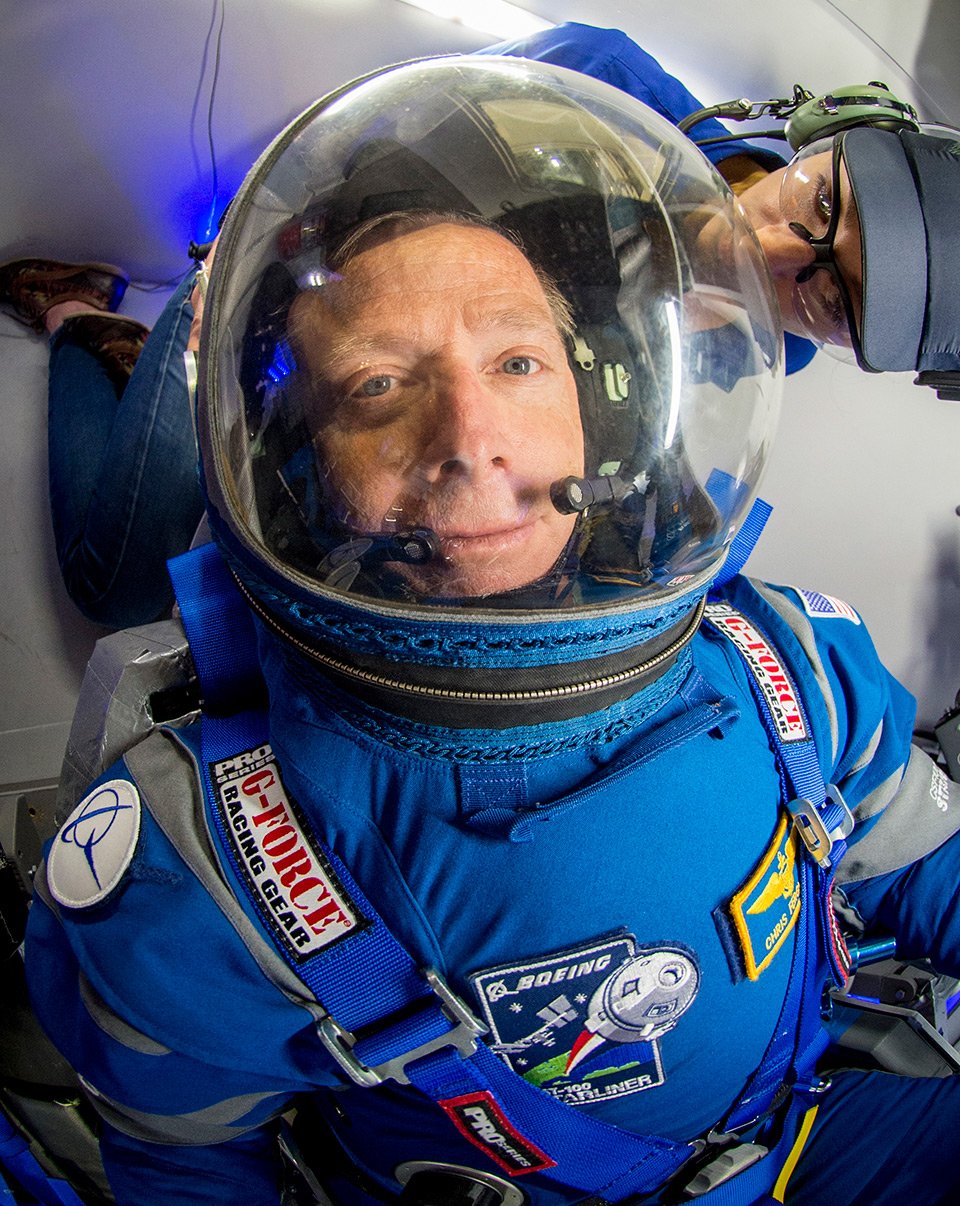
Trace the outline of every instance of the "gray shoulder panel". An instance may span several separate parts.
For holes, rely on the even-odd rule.
[[[857,881],[900,869],[935,850],[960,828],[960,784],[953,781],[920,749],[912,746],[910,757],[902,776],[895,776],[880,786],[861,805],[857,815],[868,817],[882,809],[882,813],[865,836],[851,845],[838,870],[838,883]]]
[[[263,1102],[273,1097],[277,1098],[277,1114],[281,1113],[288,1099],[283,1095],[268,1093],[249,1094],[220,1102],[206,1109],[179,1115],[160,1115],[135,1110],[117,1103],[101,1092],[82,1076],[81,1084],[98,1114],[115,1129],[138,1140],[151,1143],[190,1146],[202,1146],[226,1142],[264,1123],[262,1117],[245,1126],[241,1120]]]
[[[145,1035],[117,1016],[105,1003],[81,971],[79,975],[79,988],[81,1000],[87,1012],[100,1029],[122,1045],[141,1054],[160,1056],[170,1054],[170,1049]]]
[[[137,783],[144,803],[159,826],[236,931],[265,977],[292,1001],[320,1019],[326,1012],[307,988],[260,933],[241,907],[222,875],[217,855],[206,826],[198,769],[191,755],[172,731],[160,729],[127,753],[126,762]]]
[[[178,619],[172,619],[112,633],[98,640],[84,674],[61,771],[57,801],[57,820],[62,821],[93,782],[105,769],[157,727],[151,702],[160,691],[189,683],[194,670],[182,624]]]

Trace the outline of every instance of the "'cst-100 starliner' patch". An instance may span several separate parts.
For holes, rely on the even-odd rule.
[[[526,1079],[567,1103],[580,1105],[646,1090],[665,1082],[659,1043],[693,1002],[699,990],[700,970],[692,951],[679,944],[638,947],[633,936],[625,935],[563,951],[545,959],[489,969],[471,977],[484,1016],[492,1032],[492,1048]]]

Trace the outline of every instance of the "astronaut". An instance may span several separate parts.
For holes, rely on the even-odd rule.
[[[753,582],[735,572],[776,420],[784,357],[776,297],[758,244],[718,174],[667,121],[623,93],[561,68],[513,59],[460,57],[387,69],[321,100],[283,132],[253,169],[225,221],[205,307],[198,412],[204,491],[216,543],[172,567],[206,705],[200,721],[156,728],[92,785],[52,843],[37,881],[25,956],[39,1019],[77,1070],[103,1122],[103,1160],[120,1203],[278,1203],[282,1191],[278,1132],[295,1112],[294,1145],[334,1202],[541,1203],[672,1201],[937,1202],[958,1186],[949,1153],[959,1101],[956,1083],[824,1070],[823,992],[850,969],[829,902],[836,881],[865,926],[896,935],[901,950],[960,972],[954,885],[960,856],[955,788],[910,742],[913,702],[882,668],[856,611],[822,593]]]

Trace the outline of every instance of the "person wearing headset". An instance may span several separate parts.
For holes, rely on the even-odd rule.
[[[10,311],[51,337],[49,442],[51,503],[58,558],[68,592],[86,616],[119,627],[147,622],[168,613],[172,599],[165,571],[165,559],[187,547],[203,512],[194,480],[195,449],[181,358],[189,336],[192,273],[175,292],[147,344],[149,354],[137,361],[146,332],[131,320],[108,317],[121,298],[126,278],[110,267],[20,260],[0,268],[0,295]],[[846,342],[859,305],[858,210],[869,207],[864,254],[870,265],[870,289],[862,367],[873,369],[956,368],[959,322],[936,276],[952,255],[950,200],[957,184],[947,173],[939,200],[913,181],[936,178],[935,165],[901,141],[897,156],[874,159],[875,136],[863,130],[861,148],[848,137],[840,166],[841,206],[831,206],[832,172],[828,169],[814,210],[799,217],[780,198],[810,191],[795,170],[789,179],[778,156],[734,138],[709,117],[692,128],[692,137],[728,139],[702,148],[739,195],[763,247],[777,287],[787,338],[787,371],[802,367],[814,353],[813,340]],[[491,51],[541,58],[600,78],[639,98],[676,124],[699,109],[698,101],[623,33],[570,23],[523,41],[491,47]],[[860,185],[851,205],[846,184],[853,157]],[[840,226],[831,234],[830,215]]]
[[[852,961],[834,915],[959,973],[957,787],[910,741],[914,702],[884,670],[854,609],[815,591],[753,583],[738,573],[752,502],[771,445],[784,369],[778,303],[762,253],[731,193],[688,140],[650,107],[586,76],[530,60],[468,55],[385,69],[314,105],[281,134],[251,171],[224,221],[203,310],[197,408],[203,491],[214,542],[173,566],[202,699],[202,718],[148,733],[81,796],[38,871],[24,956],[39,1019],[77,1071],[102,1120],[104,1162],[119,1203],[279,1203],[283,1175],[277,1136],[332,1202],[554,1206],[584,1202],[933,1203],[953,1198],[960,1081],[825,1067],[831,987],[844,983]]]

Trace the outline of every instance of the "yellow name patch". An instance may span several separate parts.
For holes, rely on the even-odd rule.
[[[800,882],[797,872],[797,838],[795,829],[784,814],[780,821],[772,841],[757,867],[730,901],[730,913],[738,937],[746,976],[755,981],[771,962],[797,921],[800,913]]]

